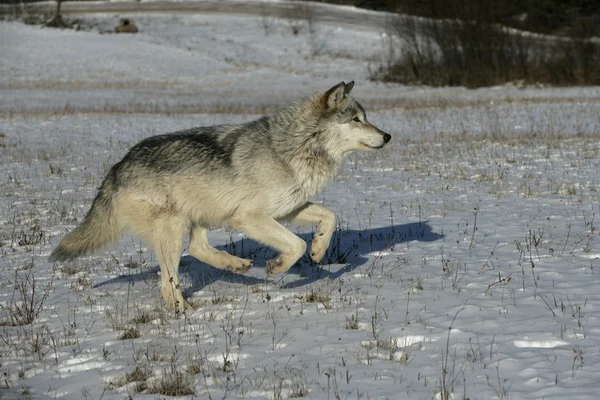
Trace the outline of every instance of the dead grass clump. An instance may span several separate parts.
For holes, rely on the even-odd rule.
[[[300,398],[305,397],[309,394],[307,378],[303,370],[293,369],[289,369],[285,371],[288,376],[290,383],[290,390],[287,398]]]
[[[130,259],[125,263],[123,265],[124,267],[130,269],[137,269],[142,267],[142,265],[140,262],[134,261],[131,259]]]
[[[127,340],[139,338],[141,335],[137,327],[131,327],[127,329],[119,336],[119,340]]]
[[[390,338],[386,339],[381,339],[365,341],[361,342],[362,347],[368,350],[367,357],[369,358],[374,355],[368,353],[369,351],[374,350],[376,351],[375,357],[404,363],[408,362],[410,358],[410,353],[401,350],[398,338]]]
[[[133,305],[130,307],[125,307],[118,303],[117,303],[114,308],[107,308],[105,311],[105,315],[108,321],[108,325],[112,330],[119,331],[127,331],[133,329],[137,329],[135,325],[144,325],[152,322],[158,320],[162,322],[166,320],[165,310],[157,307],[150,309],[137,305]]]
[[[22,229],[19,231],[14,233],[12,239],[13,244],[16,244],[21,247],[26,246],[30,246],[43,245],[47,244],[48,240],[47,233],[43,230],[37,225],[34,225],[28,232]]]
[[[149,367],[148,366],[144,366],[136,365],[135,369],[130,373],[129,372],[126,376],[127,382],[141,381],[145,381],[147,379],[151,376],[151,371]]]
[[[107,308],[105,311],[105,315],[108,320],[108,324],[111,329],[116,331],[123,330],[128,326],[127,319],[126,311],[121,306],[117,304],[114,309]]]
[[[134,324],[147,324],[151,322],[157,318],[151,311],[146,309],[141,308],[137,308],[136,315],[131,319],[131,323]]]
[[[326,306],[328,309],[331,301],[331,294],[320,290],[311,289],[311,291],[303,296],[304,300],[308,303],[320,303]]]
[[[204,360],[192,357],[188,357],[188,359],[186,371],[190,376],[196,375],[202,372],[204,364]]]
[[[39,288],[37,282],[30,269],[26,273],[20,274],[15,270],[15,276],[14,287],[12,295],[6,306],[0,304],[0,309],[5,312],[7,319],[0,322],[0,325],[9,326],[21,326],[31,324],[38,316],[43,307],[45,300],[49,297],[52,281],[44,288]]]
[[[211,299],[211,303],[214,305],[216,305],[226,303],[230,303],[234,301],[235,299],[231,297],[225,296],[216,296]]]
[[[138,393],[143,391],[147,389],[147,385],[146,380],[152,376],[152,372],[148,365],[136,365],[133,371],[117,378],[111,381],[108,385],[109,389],[113,389],[121,387],[129,383],[134,382],[138,382],[134,389]]]
[[[82,272],[83,268],[83,266],[80,262],[76,261],[72,262],[68,262],[61,266],[57,268],[58,271],[64,275],[68,276],[72,276]]]
[[[359,328],[359,324],[358,317],[355,313],[349,317],[346,316],[345,329],[352,330],[358,330]]]
[[[392,351],[398,349],[398,342],[397,338],[389,338],[387,339],[372,341],[363,342],[362,346],[368,349],[372,349],[377,348],[383,350]]]
[[[299,398],[306,397],[308,394],[308,390],[305,388],[301,388],[299,391],[295,391],[293,390],[289,393],[288,398]]]
[[[94,284],[91,278],[86,274],[81,274],[78,276],[72,281],[71,282],[70,286],[73,290],[78,292],[92,288]]]
[[[218,295],[215,294],[212,298],[203,298],[191,299],[187,302],[191,308],[195,310],[211,305],[217,305],[236,302],[234,301],[238,300],[235,297]]]
[[[166,396],[191,396],[195,395],[195,392],[193,384],[193,379],[188,375],[178,371],[169,371],[153,384],[148,387],[147,393],[152,394],[158,394]]]

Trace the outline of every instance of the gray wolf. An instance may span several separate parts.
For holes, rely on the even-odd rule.
[[[206,238],[210,226],[227,226],[243,232],[252,238],[276,249],[280,256],[267,262],[266,271],[268,275],[284,273],[306,252],[306,243],[282,225],[282,221],[318,226],[311,245],[310,256],[317,263],[325,254],[336,225],[334,212],[308,201],[333,179],[345,157],[355,150],[370,150],[382,148],[392,137],[368,122],[364,108],[349,95],[355,83],[341,82],[325,92],[280,109],[273,114],[245,124],[199,127],[175,133],[148,137],[132,147],[122,160],[113,166],[104,180],[83,222],[65,237],[50,255],[50,261],[66,261],[101,249],[115,243],[126,229],[140,236],[154,249],[161,269],[161,292],[169,308],[182,312],[186,304],[181,293],[178,272],[184,236],[190,232],[189,254],[199,260],[215,267],[241,273],[247,272],[253,265],[252,260],[239,258],[211,247]]]

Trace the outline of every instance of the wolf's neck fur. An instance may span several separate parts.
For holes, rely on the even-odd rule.
[[[272,138],[272,145],[276,154],[281,160],[296,176],[306,194],[311,197],[322,190],[335,177],[344,158],[342,154],[336,152],[331,139],[326,130],[319,130],[318,123],[322,112],[319,108],[318,98],[312,98],[304,102],[295,104],[280,110],[275,114],[269,117],[269,123],[277,127],[274,131],[285,133]]]

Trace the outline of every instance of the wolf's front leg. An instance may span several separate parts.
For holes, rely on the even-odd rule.
[[[313,239],[311,247],[311,258],[316,262],[320,262],[329,246],[331,238],[336,226],[336,216],[332,211],[324,207],[308,202],[303,206],[282,219],[288,221],[299,224],[312,225],[317,224],[318,226]]]
[[[269,276],[285,272],[290,269],[303,254],[306,250],[306,243],[267,214],[260,212],[243,212],[238,212],[231,218],[230,223],[233,228],[240,229],[251,237],[280,251],[280,254],[278,258],[267,262],[266,271]]]

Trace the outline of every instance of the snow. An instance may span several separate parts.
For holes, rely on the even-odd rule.
[[[385,85],[369,81],[370,72],[386,60],[383,30],[319,21],[312,32],[305,23],[294,36],[290,20],[258,15],[154,12],[130,15],[142,30],[135,35],[100,34],[115,26],[122,14],[96,13],[76,15],[94,28],[88,32],[52,30],[9,22],[0,22],[0,177],[0,340],[2,398],[124,399],[168,397],[152,390],[178,377],[201,398],[277,399],[303,395],[315,399],[443,399],[442,386],[456,399],[595,399],[600,388],[600,296],[600,249],[596,217],[600,184],[600,88],[519,88],[513,85],[475,90]],[[195,308],[182,317],[169,313],[162,304],[158,266],[152,252],[134,236],[124,235],[116,248],[69,264],[48,264],[46,257],[61,237],[84,216],[108,168],[143,137],[199,125],[247,121],[284,103],[354,78],[354,96],[365,105],[369,119],[394,137],[384,150],[351,155],[336,181],[314,200],[336,211],[340,225],[323,265],[312,265],[307,256],[285,276],[265,279],[264,264],[274,253],[236,232],[216,230],[208,238],[218,248],[255,259],[255,266],[246,276],[224,273],[183,254],[180,269],[185,295]],[[10,314],[22,306],[19,286],[31,290],[34,281],[39,312],[31,325],[11,326]],[[308,242],[312,236],[311,228],[289,226]],[[137,330],[132,339],[120,339],[131,327]]]

